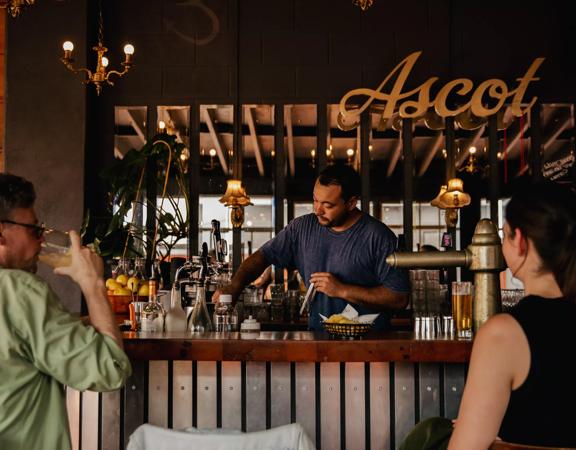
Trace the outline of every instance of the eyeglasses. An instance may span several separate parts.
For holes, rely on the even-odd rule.
[[[39,238],[43,236],[43,235],[47,230],[44,223],[41,223],[40,225],[24,223],[8,220],[0,220],[0,223],[4,223],[21,226],[32,230],[36,238]]]

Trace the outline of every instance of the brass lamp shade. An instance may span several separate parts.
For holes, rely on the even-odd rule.
[[[219,199],[219,201],[229,207],[239,206],[244,207],[252,204],[249,197],[246,193],[244,188],[240,180],[230,179],[227,182],[227,188],[224,196]]]
[[[447,190],[447,185],[442,185],[438,194],[431,202],[431,206],[433,206],[437,207],[441,209],[445,209],[445,207],[440,201],[440,199]]]
[[[445,193],[439,196],[439,200],[441,205],[445,208],[460,208],[469,205],[471,201],[470,195],[464,192],[463,185],[463,181],[458,178],[454,178],[449,180],[447,189]]]
[[[244,219],[244,207],[252,204],[249,197],[245,191],[240,180],[230,179],[227,182],[227,188],[223,197],[219,199],[220,202],[231,208],[231,220],[233,228],[239,228],[242,226]]]

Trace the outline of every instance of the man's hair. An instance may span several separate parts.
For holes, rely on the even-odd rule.
[[[353,197],[361,197],[361,180],[359,174],[352,168],[348,165],[338,164],[334,165],[330,165],[321,172],[318,178],[318,182],[322,185],[326,186],[333,185],[337,185],[341,187],[342,192],[341,197],[346,201]]]
[[[0,220],[4,220],[9,219],[9,216],[12,211],[17,208],[30,208],[33,206],[36,196],[32,183],[19,176],[6,173],[0,173]]]

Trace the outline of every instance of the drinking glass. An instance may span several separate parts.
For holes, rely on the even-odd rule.
[[[452,282],[452,313],[457,335],[459,337],[472,337],[472,284],[468,281],[462,281],[460,282]]]
[[[46,230],[44,237],[44,241],[41,246],[39,257],[39,261],[40,261],[54,268],[68,266],[71,264],[71,243],[68,233],[57,230]]]

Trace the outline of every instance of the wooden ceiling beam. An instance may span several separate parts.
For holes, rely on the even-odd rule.
[[[253,108],[248,106],[247,111],[247,116],[246,116],[250,133],[250,137],[252,141],[254,152],[259,174],[260,176],[264,176],[264,168],[260,146],[257,133],[256,132],[255,123],[253,115]]]
[[[204,111],[205,120],[214,144],[220,164],[221,164],[224,174],[229,175],[229,170],[226,157],[223,149],[224,147],[221,140],[220,135],[216,132],[214,124],[215,120],[214,113],[214,109],[206,107]]]

